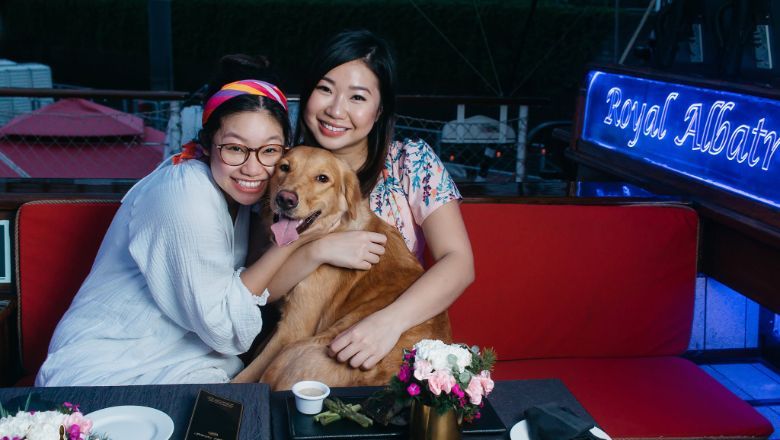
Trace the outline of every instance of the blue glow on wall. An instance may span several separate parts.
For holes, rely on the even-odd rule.
[[[582,138],[588,142],[774,207],[780,207],[780,101],[754,96],[592,70],[589,74]]]
[[[595,197],[600,198],[609,197],[632,198],[648,198],[659,199],[667,196],[656,195],[640,187],[624,182],[602,182],[578,181],[576,184],[576,195],[579,197]]]

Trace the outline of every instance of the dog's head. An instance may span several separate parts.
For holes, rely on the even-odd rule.
[[[300,146],[290,149],[279,162],[271,179],[269,196],[275,222],[271,228],[277,244],[285,245],[297,240],[300,234],[328,231],[337,223],[353,220],[357,217],[361,196],[359,182],[355,173],[350,167],[325,149],[305,146]]]

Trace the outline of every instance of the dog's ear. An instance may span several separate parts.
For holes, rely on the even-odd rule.
[[[342,192],[346,206],[346,215],[349,220],[355,220],[358,216],[358,209],[362,199],[359,181],[356,174],[344,166],[342,169]]]

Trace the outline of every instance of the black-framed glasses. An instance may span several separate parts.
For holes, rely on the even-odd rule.
[[[274,166],[283,155],[288,147],[278,144],[270,144],[261,146],[258,148],[250,148],[241,144],[229,143],[231,144],[219,144],[217,146],[221,160],[226,164],[232,166],[239,166],[244,164],[250,158],[250,153],[254,152],[257,159],[262,165],[269,166]]]

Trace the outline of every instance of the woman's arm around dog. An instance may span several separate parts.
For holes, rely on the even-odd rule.
[[[336,337],[330,346],[331,353],[338,361],[347,362],[355,368],[370,369],[390,352],[404,331],[446,310],[450,305],[474,279],[473,257],[470,244],[457,201],[453,200],[435,210],[423,222],[422,227],[429,249],[436,262],[400,297],[386,308],[371,315]]]
[[[377,263],[385,251],[384,246],[387,237],[381,234],[368,231],[348,231],[332,233],[299,248],[276,273],[268,285],[268,289],[271,294],[269,300],[274,301],[288,292],[299,282],[314,271],[322,264],[326,264],[351,269],[368,270],[372,265]]]

